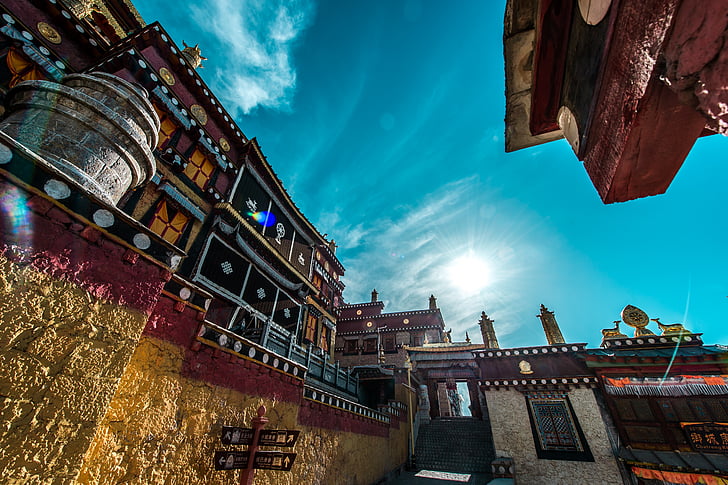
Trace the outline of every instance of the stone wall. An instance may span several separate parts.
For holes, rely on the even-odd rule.
[[[610,448],[605,428],[592,389],[572,389],[569,393],[569,399],[594,457],[595,462],[538,459],[536,452],[525,397],[521,392],[513,389],[491,390],[485,392],[496,452],[513,458],[517,483],[533,485],[563,483],[593,483],[597,476],[599,484],[611,484],[618,485],[623,483],[620,476],[615,459]]]
[[[84,455],[93,438],[96,427],[104,415],[151,311],[169,273],[141,257],[133,264],[124,260],[128,249],[104,237],[48,199],[28,193],[0,180],[0,193],[5,193],[1,216],[8,215],[0,228],[0,381],[0,483],[71,483],[77,475]],[[23,222],[14,225],[8,221]]]

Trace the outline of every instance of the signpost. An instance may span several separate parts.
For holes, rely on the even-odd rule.
[[[301,431],[297,430],[261,430],[258,442],[258,446],[267,446],[290,447],[294,446]],[[250,445],[252,442],[254,430],[250,428],[246,428],[223,426],[222,431],[221,440],[222,444],[229,445]]]
[[[254,458],[253,469],[260,469],[286,471],[290,471],[295,460],[297,454],[273,451],[257,451]],[[214,464],[216,470],[244,469],[248,467],[249,455],[248,451],[215,451]]]
[[[300,430],[262,430],[269,420],[265,416],[266,408],[262,405],[257,412],[258,416],[251,420],[252,428],[246,428],[227,426],[223,426],[221,437],[222,444],[229,445],[248,445],[248,451],[216,451],[213,462],[216,470],[225,470],[242,469],[240,485],[252,485],[256,469],[290,471],[297,455],[296,453],[276,451],[258,451],[258,446],[293,447],[297,441]]]

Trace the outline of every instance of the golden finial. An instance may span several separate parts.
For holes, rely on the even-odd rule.
[[[201,55],[201,51],[198,43],[193,47],[189,46],[183,41],[184,48],[182,54],[185,58],[190,64],[193,69],[202,68],[201,62],[208,59]]]

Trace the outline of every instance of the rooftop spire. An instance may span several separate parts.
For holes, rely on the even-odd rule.
[[[371,295],[371,302],[377,302],[378,297],[378,293],[376,289],[373,289]]]
[[[557,322],[554,316],[554,312],[548,310],[548,308],[541,304],[540,309],[540,314],[536,316],[541,320],[548,344],[550,345],[563,344],[565,342]]]
[[[498,342],[493,325],[494,321],[488,317],[484,310],[481,314],[480,320],[478,323],[480,327],[482,336],[483,338],[483,342],[486,348],[499,348]]]
[[[429,308],[430,310],[434,310],[437,309],[437,299],[433,296],[435,295],[431,295],[429,298]]]

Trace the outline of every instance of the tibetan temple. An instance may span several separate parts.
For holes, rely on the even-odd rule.
[[[538,317],[546,339],[530,347],[500,348],[494,320],[483,311],[478,324],[483,342],[455,341],[433,295],[424,309],[387,312],[375,289],[369,303],[346,303],[336,244],[318,231],[293,201],[254,137],[248,138],[197,71],[205,59],[199,45],[177,45],[159,23],[146,24],[129,0],[7,0],[0,4],[0,411],[0,482],[16,484],[219,484],[238,483],[366,485],[395,481],[404,469],[459,473],[472,483],[574,484],[728,484],[728,347],[704,344],[701,336],[677,324],[664,324],[630,304],[602,334],[599,348],[566,341],[552,311],[542,305]],[[724,117],[709,115],[721,96],[693,99],[678,63],[694,13],[709,7],[686,1],[657,3],[593,2],[583,26],[581,1],[568,8],[555,1],[509,1],[506,58],[516,52],[535,63],[533,77],[520,79],[525,63],[509,74],[509,150],[565,135],[589,169],[605,201],[622,200],[663,190],[697,135],[725,131]],[[619,29],[667,13],[672,23],[645,23],[645,37],[662,41],[652,66],[638,66],[643,84],[625,83],[631,92],[607,90],[615,63],[633,54],[634,41]],[[599,159],[597,109],[610,111],[625,97],[637,107],[621,130],[613,160]],[[636,176],[651,164],[633,153],[650,144],[658,133],[638,133],[639,119],[664,127],[670,156],[657,180]],[[590,46],[605,44],[589,65],[589,83],[579,86],[569,81]],[[650,100],[688,119],[678,138]],[[553,64],[565,68],[553,92],[542,86]],[[721,63],[691,67],[705,85]],[[512,46],[520,33],[532,40]],[[249,426],[266,426],[267,433],[254,433]],[[720,13],[726,6],[708,1]]]
[[[605,204],[665,193],[698,137],[728,133],[728,88],[728,57],[724,48],[728,27],[728,3],[721,0],[641,0],[637,2],[609,0],[508,0],[504,25],[504,49],[506,65],[506,151],[513,151],[564,137],[569,142],[577,158],[581,161]]]

